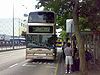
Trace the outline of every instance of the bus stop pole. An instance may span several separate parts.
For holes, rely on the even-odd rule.
[[[72,23],[71,25],[71,49],[72,47]]]

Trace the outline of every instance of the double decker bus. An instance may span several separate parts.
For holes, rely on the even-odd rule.
[[[28,18],[27,32],[26,37],[26,59],[42,59],[55,60],[56,56],[56,43],[55,45],[56,39],[56,28],[55,23],[56,25],[55,20],[55,13],[51,11],[38,11],[34,12],[30,12]]]

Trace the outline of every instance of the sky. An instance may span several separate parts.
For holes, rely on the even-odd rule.
[[[0,18],[9,18],[13,17],[13,6],[14,8],[14,17],[22,17],[24,13],[29,13],[30,11],[34,11],[35,10],[35,6],[37,3],[37,1],[35,0],[0,0]],[[14,3],[14,7],[13,5]],[[41,10],[41,9],[40,8],[40,10]]]
[[[12,22],[13,14],[13,7],[14,7],[14,22],[15,20],[14,27],[14,33],[15,35],[19,35],[19,31],[20,23],[19,25],[20,21],[21,20],[25,19],[24,14],[27,14],[32,11],[35,11],[35,6],[37,3],[37,1],[35,0],[0,0],[0,34],[12,35],[13,33],[13,20]],[[15,18],[20,19],[19,21],[15,21],[17,20]],[[39,9],[39,10],[43,10],[41,9],[43,8]],[[14,6],[13,5],[14,3]],[[21,28],[20,29],[21,31]]]

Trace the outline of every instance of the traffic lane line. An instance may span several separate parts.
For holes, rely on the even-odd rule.
[[[18,65],[18,63],[15,64],[10,66],[9,68],[10,68],[14,67]]]
[[[17,63],[14,64],[8,67],[10,68],[21,65],[24,63],[28,62],[30,60],[27,60]]]

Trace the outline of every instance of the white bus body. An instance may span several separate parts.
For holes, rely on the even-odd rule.
[[[57,40],[52,39],[56,33],[55,30],[56,30],[55,25],[55,16],[54,12],[46,11],[39,11],[37,12],[31,12],[29,13],[28,22],[27,28],[26,41],[26,59],[43,59],[54,60],[56,56],[56,50],[55,41]]]

